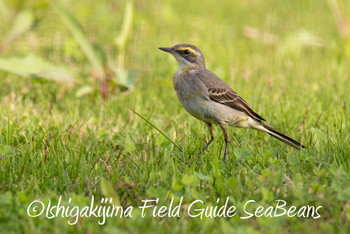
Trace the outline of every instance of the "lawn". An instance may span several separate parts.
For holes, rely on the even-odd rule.
[[[0,233],[97,233],[142,233],[147,232],[170,233],[261,233],[308,233],[317,231],[321,233],[350,233],[350,89],[350,2],[345,0],[244,1],[232,0],[213,1],[209,0],[179,1],[172,0],[154,1],[139,0],[131,2],[102,0],[69,1],[61,0],[51,4],[43,0],[11,1],[0,0],[0,146]],[[181,43],[190,43],[199,47],[205,56],[207,68],[216,74],[245,99],[254,110],[267,120],[267,124],[304,144],[308,149],[298,151],[265,134],[253,130],[230,128],[231,142],[228,149],[228,161],[223,163],[224,138],[220,128],[214,127],[215,140],[196,162],[188,166],[210,138],[206,126],[186,112],[177,99],[172,83],[172,77],[178,66],[175,58],[157,49],[163,46],[169,47]],[[91,213],[91,206],[96,208],[96,215]],[[146,208],[150,204],[158,206]]]

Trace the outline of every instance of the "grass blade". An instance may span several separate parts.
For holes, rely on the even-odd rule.
[[[0,70],[2,70],[22,76],[26,77],[35,78],[43,78],[49,80],[64,82],[74,82],[74,77],[66,69],[60,66],[57,66],[47,61],[42,58],[35,55],[30,54],[25,57],[20,57],[0,58]]]
[[[160,133],[166,138],[176,147],[180,150],[183,151],[181,147],[176,143],[168,136],[161,130],[151,122],[144,117],[140,114],[131,108],[129,106],[128,109],[129,109],[145,121],[149,124]]]
[[[112,204],[115,206],[120,206],[120,200],[117,193],[115,191],[113,187],[113,184],[109,181],[102,177],[100,183],[101,191],[103,195],[107,198],[112,198]]]
[[[76,20],[72,14],[71,14],[66,10],[54,3],[51,3],[51,6],[60,17],[63,22],[66,26],[71,32],[80,46],[82,50],[92,65],[99,79],[104,79],[105,78],[103,62],[98,55],[97,52],[87,38],[81,26],[77,20]]]
[[[1,47],[1,51],[3,51],[12,41],[16,39],[20,36],[29,31],[32,27],[34,22],[34,18],[31,12],[29,11],[22,11],[20,12],[19,12],[15,19],[10,32],[5,39]]]
[[[132,1],[128,1],[126,5],[126,8],[124,16],[122,28],[120,33],[116,39],[115,41],[117,45],[121,48],[125,48],[125,47],[127,40],[132,28],[133,10],[133,5]]]

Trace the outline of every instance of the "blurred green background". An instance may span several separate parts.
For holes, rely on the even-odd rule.
[[[218,1],[203,0],[123,1],[82,1],[0,0],[0,228],[6,232],[49,232],[59,233],[124,232],[235,232],[239,233],[280,232],[307,232],[312,231],[345,233],[349,231],[350,209],[349,85],[350,33],[350,2],[345,0],[305,0],[283,1],[274,0]],[[157,49],[162,46],[172,46],[180,43],[190,43],[199,47],[205,56],[207,67],[225,81],[249,103],[273,127],[302,142],[309,149],[297,152],[266,135],[251,130],[229,129],[233,140],[229,148],[229,162],[222,163],[223,137],[219,129],[215,130],[215,141],[201,158],[198,165],[186,166],[203,146],[209,133],[203,124],[186,113],[178,101],[172,86],[172,77],[178,66],[173,57]],[[168,204],[173,196],[177,202],[184,196],[184,208],[196,199],[201,199],[212,205],[230,195],[230,203],[242,210],[246,200],[255,199],[258,205],[269,206],[277,199],[282,199],[295,206],[312,205],[323,206],[320,219],[289,217],[240,219],[236,218],[158,218],[146,217],[142,219],[137,208],[133,218],[112,218],[100,227],[96,218],[80,218],[77,225],[67,225],[68,218],[47,219],[43,216],[31,218],[26,214],[29,203],[35,199],[57,202],[60,195],[67,201],[71,197],[75,205],[89,205],[93,194],[98,202],[103,197],[113,197],[115,204],[137,207],[144,198],[159,198],[162,205]]]

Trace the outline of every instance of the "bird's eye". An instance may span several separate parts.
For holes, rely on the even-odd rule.
[[[184,54],[189,54],[190,52],[187,48],[185,51],[184,49]]]

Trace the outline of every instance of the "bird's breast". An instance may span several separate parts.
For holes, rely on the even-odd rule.
[[[175,74],[173,78],[173,84],[178,98],[183,107],[192,115],[200,120],[208,122],[207,115],[208,100],[207,90],[200,81],[195,75],[187,74],[188,75]]]
[[[173,78],[173,82],[174,88],[181,103],[184,101],[188,101],[192,99],[204,99],[206,94],[206,91],[198,79],[194,76],[193,77],[189,71],[188,74],[184,75],[176,73]]]

